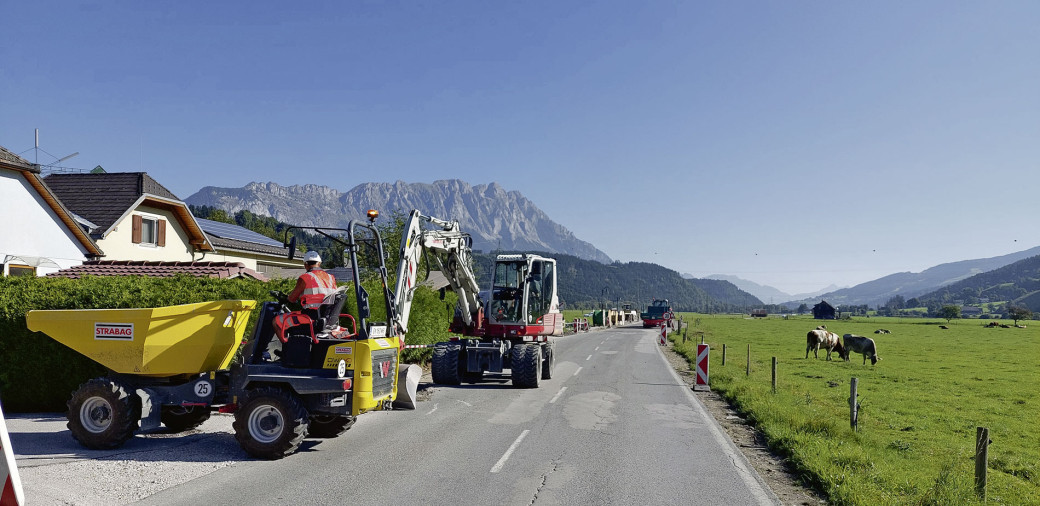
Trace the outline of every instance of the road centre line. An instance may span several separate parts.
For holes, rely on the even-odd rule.
[[[555,403],[557,401],[567,388],[566,386],[562,387],[561,388],[558,392],[549,402],[551,404]]]
[[[594,351],[597,351],[601,348],[598,346],[594,348]]]
[[[491,473],[498,473],[502,468],[511,455],[516,449],[530,431],[529,429],[525,429],[512,444],[494,466],[490,470]]]
[[[577,376],[578,374],[582,369],[583,368],[579,366],[579,367],[573,374],[573,376]]]
[[[591,353],[586,359],[586,361],[590,360],[592,357]]]

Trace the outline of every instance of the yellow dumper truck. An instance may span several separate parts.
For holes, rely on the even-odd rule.
[[[87,448],[103,449],[119,447],[137,431],[165,426],[171,432],[185,431],[201,425],[215,410],[234,414],[235,436],[244,450],[257,458],[278,459],[295,452],[305,437],[332,438],[349,429],[360,413],[389,408],[397,393],[397,375],[401,344],[391,292],[385,289],[389,322],[369,322],[368,296],[361,283],[356,254],[361,246],[373,247],[379,266],[371,270],[388,286],[382,243],[375,225],[351,222],[347,229],[330,229],[351,257],[358,317],[340,314],[347,292],[342,289],[328,298],[316,314],[289,311],[284,294],[271,292],[279,301],[263,303],[252,336],[240,360],[235,359],[256,300],[227,300],[143,309],[37,310],[27,313],[28,329],[42,332],[109,369],[108,375],[84,382],[68,402],[68,426],[74,438]],[[339,325],[349,319],[349,329]],[[296,244],[291,240],[290,257]]]

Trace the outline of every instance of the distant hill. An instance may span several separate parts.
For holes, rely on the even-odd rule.
[[[440,180],[433,183],[363,183],[344,193],[331,187],[309,184],[284,187],[274,183],[251,183],[241,188],[206,187],[184,200],[190,205],[216,207],[232,214],[244,210],[294,225],[309,226],[345,227],[350,219],[363,219],[368,209],[377,209],[384,213],[397,210],[407,213],[415,208],[428,215],[444,219],[458,219],[464,231],[471,234],[474,240],[474,249],[488,251],[496,250],[543,251],[568,254],[609,264],[611,258],[591,244],[576,238],[572,232],[555,222],[518,191],[507,191],[496,183],[472,186],[460,180]]]
[[[842,305],[882,305],[897,294],[907,299],[913,298],[939,289],[978,274],[988,272],[1024,259],[1040,254],[1040,246],[1024,251],[996,257],[961,261],[941,264],[918,273],[905,272],[893,274],[848,288],[833,291],[815,297],[786,302],[785,306],[794,307],[803,302],[812,305],[822,299],[835,306]]]
[[[823,289],[812,292],[792,295],[768,285],[761,285],[752,281],[743,279],[737,276],[720,274],[715,274],[705,277],[708,279],[723,280],[728,281],[738,288],[755,296],[763,302],[771,304],[780,304],[788,301],[814,297],[826,293],[837,290],[841,288],[833,284]],[[684,274],[685,278],[692,279],[693,275]]]
[[[1033,256],[990,271],[974,275],[966,279],[950,284],[932,292],[917,297],[920,306],[937,307],[948,304],[977,304],[985,300],[993,302],[1000,301],[1010,301],[1013,305],[1026,307],[1034,312],[1040,312],[1040,256]]]

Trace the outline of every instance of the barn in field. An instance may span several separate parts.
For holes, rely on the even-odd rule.
[[[815,319],[835,319],[836,315],[836,311],[834,307],[825,301],[822,301],[814,306],[813,307],[813,315]]]

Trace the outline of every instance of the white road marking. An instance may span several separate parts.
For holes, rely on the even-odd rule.
[[[502,468],[511,455],[516,449],[530,431],[529,429],[525,429],[512,444],[494,466],[490,470],[491,473],[498,473]]]
[[[469,403],[465,401],[458,399],[455,400],[467,406],[468,407],[472,407],[472,404]]]
[[[594,351],[597,351],[601,348],[598,346],[594,348]]]
[[[430,411],[425,414],[428,415],[429,415],[435,412],[438,408],[438,404],[435,403],[433,407]]]
[[[582,369],[582,367],[579,367],[573,374],[573,376],[577,376],[578,374]]]
[[[587,361],[591,359],[592,357],[591,353],[586,359]]]
[[[561,396],[567,388],[568,387],[564,386],[558,392],[549,402],[551,404],[555,403]]]

